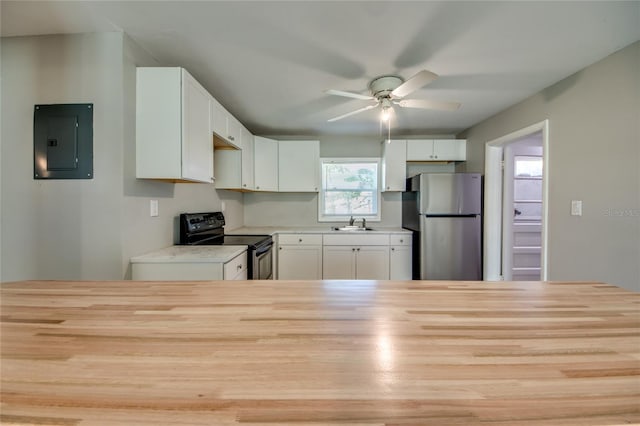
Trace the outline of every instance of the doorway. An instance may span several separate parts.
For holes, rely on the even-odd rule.
[[[484,279],[490,281],[513,280],[547,280],[547,202],[549,169],[548,164],[548,120],[541,122],[486,143],[485,150],[484,272]]]

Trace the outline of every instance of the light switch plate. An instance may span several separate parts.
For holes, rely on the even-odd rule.
[[[580,200],[572,200],[571,203],[571,215],[574,216],[582,216],[582,201]]]
[[[153,217],[158,217],[159,215],[159,211],[158,200],[150,200],[150,216]]]

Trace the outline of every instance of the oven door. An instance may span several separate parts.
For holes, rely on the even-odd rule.
[[[272,244],[258,248],[254,251],[253,258],[253,268],[251,280],[268,280],[273,279],[273,267]]]

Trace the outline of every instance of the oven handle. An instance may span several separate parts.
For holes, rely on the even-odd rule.
[[[260,257],[265,253],[271,250],[273,245],[273,242],[270,242],[270,243],[256,247],[255,254],[256,257]]]

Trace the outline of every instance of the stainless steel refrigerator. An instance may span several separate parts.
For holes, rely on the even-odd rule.
[[[402,225],[413,232],[413,278],[425,280],[482,280],[482,182],[481,175],[476,173],[423,173],[407,179],[407,190],[402,197]]]

